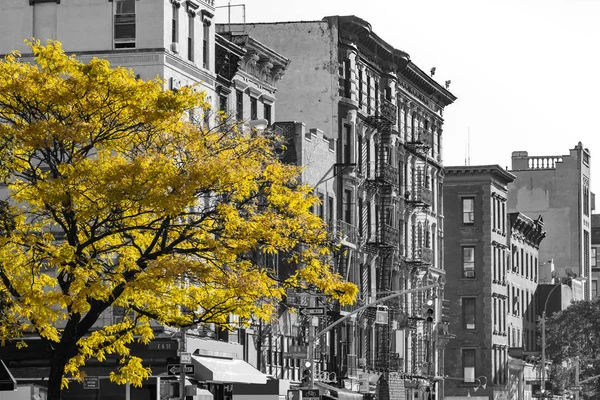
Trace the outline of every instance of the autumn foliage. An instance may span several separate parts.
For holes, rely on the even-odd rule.
[[[332,272],[328,262],[329,247],[322,221],[310,211],[316,200],[308,186],[298,184],[299,168],[279,162],[274,149],[280,144],[277,137],[248,132],[222,118],[211,130],[193,122],[190,111],[209,112],[204,94],[189,88],[166,92],[163,80],[138,80],[130,69],[112,68],[106,60],[94,59],[87,64],[65,54],[58,42],[30,42],[34,58],[25,63],[16,52],[0,62],[0,174],[4,185],[0,214],[0,296],[4,305],[0,336],[7,341],[34,334],[53,344],[49,397],[68,382],[67,377],[81,378],[79,370],[91,357],[103,361],[108,354],[119,354],[122,365],[110,376],[113,381],[138,385],[151,373],[138,358],[130,355],[128,345],[137,340],[148,343],[153,337],[152,321],[172,327],[214,323],[227,327],[228,315],[238,315],[241,325],[253,318],[269,319],[287,287],[313,287],[345,304],[353,302],[357,288]],[[279,254],[298,269],[281,282],[270,269],[257,263],[256,253]],[[98,327],[98,319],[115,305],[125,309],[123,321]]]

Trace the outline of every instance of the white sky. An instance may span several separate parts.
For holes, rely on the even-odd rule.
[[[375,33],[394,47],[408,53],[414,63],[426,72],[436,66],[435,78],[441,85],[446,80],[452,80],[449,90],[459,99],[445,110],[444,139],[444,165],[465,165],[467,142],[470,142],[470,165],[495,164],[510,168],[511,151],[524,150],[531,155],[566,155],[579,141],[592,152],[592,178],[592,192],[600,194],[600,115],[597,111],[600,104],[600,0],[342,0],[243,0],[235,1],[215,0],[215,7],[230,5],[232,22],[241,22],[243,7],[234,5],[245,4],[246,22],[319,20],[328,15],[355,15],[370,23]],[[227,8],[217,8],[217,22],[227,22]],[[598,154],[598,168],[594,160]]]

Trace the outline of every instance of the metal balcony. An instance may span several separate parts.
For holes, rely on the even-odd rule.
[[[379,109],[379,113],[380,117],[384,119],[392,125],[396,123],[397,115],[397,106],[393,104],[390,100],[385,99],[383,96],[380,101]]]
[[[399,246],[399,230],[387,224],[383,223],[378,226],[376,233],[369,238],[368,242],[373,245],[386,247],[391,246]]]
[[[355,226],[342,220],[337,220],[335,223],[335,228],[334,232],[336,236],[342,243],[342,244],[346,243],[354,245],[358,244],[357,243],[357,230]]]
[[[428,188],[421,187],[412,192],[409,191],[405,193],[405,200],[407,204],[419,205],[426,206],[431,206],[433,203],[433,196],[432,192]]]
[[[424,149],[428,149],[432,147],[433,143],[432,136],[432,132],[426,130],[422,128],[418,128],[414,134],[409,135],[405,144],[410,148],[414,150]]]
[[[432,265],[434,256],[433,253],[433,249],[425,247],[421,247],[413,250],[411,254],[406,258],[406,262],[420,264]]]
[[[379,163],[376,173],[376,179],[382,182],[396,186],[398,186],[399,182],[399,169],[386,162],[384,163]]]

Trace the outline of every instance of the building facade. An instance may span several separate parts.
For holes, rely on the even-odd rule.
[[[497,165],[482,166],[446,167],[443,190],[445,239],[444,252],[447,278],[445,296],[449,309],[449,337],[445,355],[445,399],[460,399],[476,395],[480,399],[524,399],[523,394],[532,389],[525,383],[533,378],[533,365],[509,355],[509,349],[517,347],[531,352],[536,349],[535,306],[535,295],[538,279],[538,249],[545,234],[541,219],[533,220],[520,213],[508,213],[507,200],[509,193],[508,186],[516,177]]]
[[[324,195],[325,218],[330,230],[343,239],[341,243],[343,250],[335,261],[336,271],[358,285],[360,292],[357,306],[344,308],[329,305],[340,316],[349,316],[346,321],[323,337],[317,362],[319,370],[337,378],[333,384],[365,393],[378,393],[380,398],[409,399],[442,398],[439,382],[443,374],[441,343],[437,333],[442,309],[443,290],[416,291],[354,315],[356,307],[372,303],[388,294],[444,281],[442,249],[443,235],[441,204],[443,111],[457,98],[411,62],[408,54],[393,47],[375,34],[367,22],[354,16],[333,16],[320,21],[218,25],[217,32],[221,35],[246,32],[275,51],[293,56],[291,65],[279,86],[277,105],[279,120],[302,120],[309,126],[331,134],[336,143],[336,159],[331,167],[335,196]],[[426,299],[434,302],[434,318],[430,323],[421,316]],[[319,328],[325,328],[328,322],[321,321]]]
[[[592,228],[591,229],[591,252],[590,263],[592,271],[591,290],[591,299],[595,299],[598,295],[598,284],[600,277],[600,264],[598,261],[598,256],[600,253],[600,214],[593,214],[591,221]]]
[[[215,11],[214,0],[151,0],[147,1],[125,0],[106,1],[102,0],[33,0],[27,1],[7,0],[2,2],[2,11],[0,15],[0,54],[6,54],[13,50],[19,50],[26,56],[30,51],[23,40],[35,37],[44,43],[49,39],[58,40],[69,53],[75,53],[83,62],[95,57],[106,59],[113,65],[131,68],[143,79],[163,78],[168,89],[176,89],[181,86],[194,85],[205,92],[216,110],[218,104],[215,89],[215,27],[213,20]]]
[[[590,152],[579,142],[567,155],[557,156],[529,156],[526,151],[516,151],[512,153],[512,167],[510,171],[517,177],[510,185],[508,203],[509,210],[520,212],[534,219],[541,215],[546,226],[552,227],[540,248],[540,258],[544,264],[552,260],[560,277],[582,276],[587,279],[584,292],[584,299],[590,299],[592,294],[592,269],[591,265],[592,247],[591,243],[592,233],[592,225],[593,195],[590,191]]]

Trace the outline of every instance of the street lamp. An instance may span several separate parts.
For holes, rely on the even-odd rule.
[[[541,388],[542,397],[546,397],[545,389],[546,373],[545,375],[546,367],[546,359],[545,355],[546,341],[545,329],[546,313],[548,302],[552,294],[556,289],[562,285],[562,283],[560,283],[553,287],[548,294],[545,301],[541,319],[542,343],[541,356],[542,370],[541,385],[540,390]],[[587,282],[587,278],[583,277],[575,277],[570,279],[570,281],[577,281],[583,283]]]

